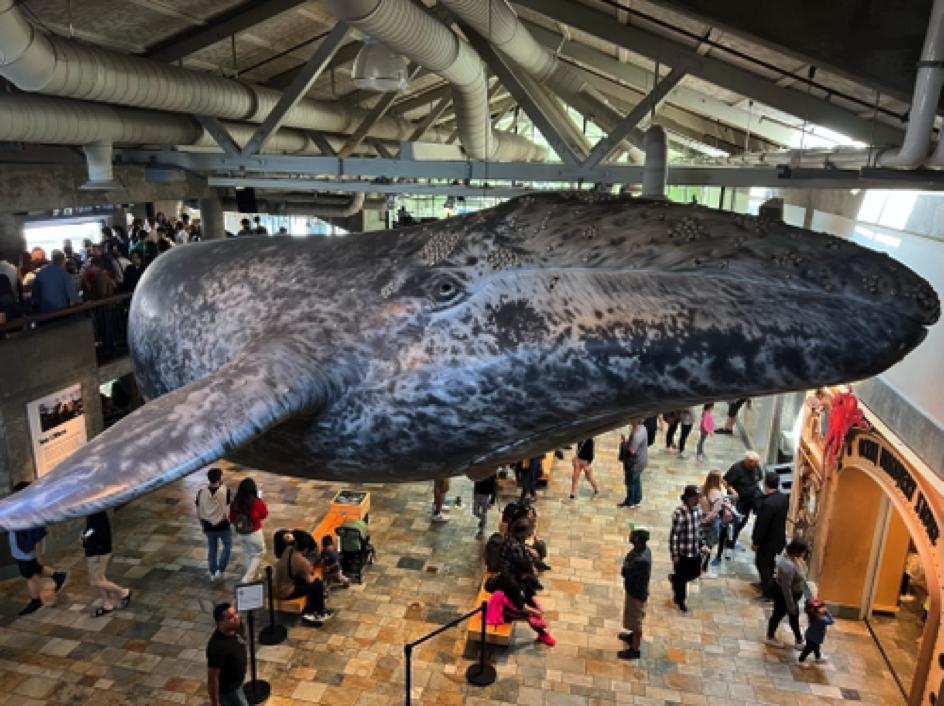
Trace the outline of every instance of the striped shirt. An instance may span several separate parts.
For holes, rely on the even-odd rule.
[[[670,552],[672,557],[693,557],[698,555],[704,542],[701,532],[702,518],[702,510],[697,506],[692,509],[684,504],[674,510],[672,518],[672,526],[669,543]]]

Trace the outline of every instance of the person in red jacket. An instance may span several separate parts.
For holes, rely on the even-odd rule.
[[[243,550],[247,566],[246,571],[240,583],[249,583],[254,581],[265,553],[265,545],[261,522],[268,517],[268,509],[261,497],[262,493],[257,488],[255,481],[251,477],[241,481],[231,506],[229,517]]]

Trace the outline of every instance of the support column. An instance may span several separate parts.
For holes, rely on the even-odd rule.
[[[202,236],[203,240],[221,239],[225,238],[225,228],[224,215],[221,201],[219,197],[203,198],[199,200],[199,207],[201,215],[201,222]]]
[[[15,264],[19,262],[19,258],[26,249],[26,241],[19,220],[16,216],[9,214],[0,214],[0,253],[11,262]]]

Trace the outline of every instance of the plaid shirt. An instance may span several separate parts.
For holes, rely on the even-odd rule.
[[[704,543],[702,535],[702,512],[699,506],[690,510],[686,504],[675,509],[672,518],[672,526],[669,543],[670,552],[672,557],[693,557],[698,555]]]

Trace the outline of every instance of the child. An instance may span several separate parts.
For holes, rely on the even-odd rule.
[[[704,443],[706,439],[714,434],[714,422],[713,413],[714,403],[704,405],[700,425],[700,438],[697,447],[697,459],[704,462],[706,459],[704,452]]]
[[[325,535],[322,539],[322,550],[321,554],[323,571],[323,577],[326,590],[330,589],[333,585],[339,585],[344,588],[349,588],[349,580],[342,574],[339,555],[333,543],[331,535]]]
[[[799,667],[806,669],[810,668],[811,664],[806,662],[806,658],[812,653],[815,654],[817,664],[825,663],[829,660],[821,655],[821,648],[826,636],[827,627],[835,622],[822,600],[814,599],[806,602],[805,609],[809,622],[805,635],[805,645],[799,657]]]
[[[497,494],[497,474],[493,474],[487,478],[481,480],[474,483],[473,498],[473,514],[479,520],[478,529],[476,536],[478,538],[482,537],[487,523],[487,517],[489,509],[494,506]]]

